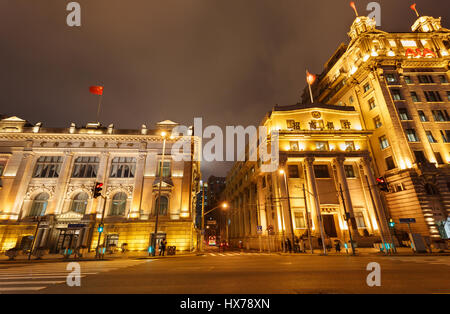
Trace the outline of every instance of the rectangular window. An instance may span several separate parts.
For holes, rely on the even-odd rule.
[[[420,100],[416,92],[411,92],[411,97],[414,103],[415,102],[420,102]]]
[[[450,101],[450,91],[447,91],[447,100]]]
[[[394,157],[390,156],[386,158],[385,157],[386,167],[387,165],[387,170],[391,170],[396,168],[395,164],[393,160],[393,158]]]
[[[432,113],[435,121],[438,122],[444,122],[446,121],[443,111],[439,110],[432,110]]]
[[[97,157],[91,157],[85,156],[87,157],[83,157],[79,156],[81,157],[77,157],[74,163],[73,171],[72,173],[72,177],[77,178],[95,178],[97,177],[99,162],[99,158]]]
[[[435,157],[438,164],[440,165],[444,164],[444,162],[442,157],[440,153],[441,152],[434,152]]]
[[[425,156],[423,151],[414,151],[414,153],[416,160],[417,163],[426,163],[427,161],[427,160]]]
[[[442,100],[441,96],[440,96],[439,92],[435,91],[424,91],[424,92],[427,102],[441,102]]]
[[[171,176],[171,172],[170,170],[171,166],[171,162],[169,161],[164,161],[163,171],[162,173],[162,177],[166,178]],[[160,160],[158,164],[157,176],[160,177],[161,175],[161,166],[162,162]]]
[[[4,171],[5,165],[5,164],[0,162],[0,178],[2,176]]]
[[[299,170],[298,165],[288,165],[288,177],[291,178],[299,178]]]
[[[318,178],[330,178],[329,170],[327,165],[314,165],[314,169],[315,177]]]
[[[387,148],[389,147],[389,143],[387,138],[384,134],[383,136],[379,137],[380,146],[382,150]]]
[[[419,82],[422,84],[430,84],[434,83],[432,76],[428,75],[419,75],[418,78],[419,78]]]
[[[59,176],[60,169],[62,164],[62,157],[60,156],[42,156],[38,158],[34,171],[33,176],[35,178],[55,178]]]
[[[450,137],[450,131],[448,130],[445,131],[446,134],[444,134],[444,133],[441,129],[440,132],[442,139],[444,143],[448,143],[449,138],[450,139],[449,135]]]
[[[432,131],[426,131],[426,135],[428,139],[429,142],[432,143],[437,143],[437,142],[432,133]]]
[[[395,102],[396,101],[401,100],[403,99],[401,93],[399,89],[392,89],[391,92],[392,96]]]
[[[399,114],[400,119],[404,121],[405,120],[411,120],[408,114],[408,112],[406,108],[398,108]]]
[[[344,169],[346,177],[349,178],[354,178],[356,177],[353,165],[344,165]]]
[[[439,75],[439,79],[441,84],[449,83],[448,82],[448,80],[446,75]]]
[[[395,75],[393,74],[386,74],[386,79],[389,84],[393,84],[397,83],[397,79]]]
[[[356,222],[358,228],[366,228],[366,226],[363,212],[359,212],[355,211],[354,214]]]
[[[412,80],[410,76],[404,76],[405,83],[408,84],[412,84]]]
[[[414,40],[401,40],[401,42],[402,46],[408,48],[417,47],[417,42]]]
[[[329,149],[328,142],[324,141],[317,141],[319,142],[315,142],[316,146],[316,150],[321,151],[328,151]]]
[[[381,118],[379,116],[375,116],[377,117],[373,118],[374,125],[376,129],[380,128],[382,125]]]
[[[414,129],[406,129],[406,134],[409,142],[419,142],[419,140]]]
[[[427,122],[428,120],[425,114],[424,115],[424,111],[420,110],[418,110],[418,114],[421,121],[423,122]]]
[[[374,98],[371,98],[368,102],[370,110],[374,109],[376,106],[376,104]]]
[[[136,162],[136,158],[132,157],[114,157],[111,163],[111,167],[110,176],[112,178],[133,178],[135,174]]]
[[[303,212],[294,211],[295,223],[295,228],[298,229],[305,229],[306,227],[306,222],[305,217]]]
[[[265,188],[266,186],[266,178],[267,177],[263,176],[262,181],[262,187]]]
[[[363,88],[365,93],[369,91],[371,87],[369,83],[366,83]]]

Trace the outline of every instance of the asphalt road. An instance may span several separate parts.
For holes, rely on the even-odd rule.
[[[372,256],[307,256],[303,255],[285,256],[274,254],[243,253],[231,252],[220,254],[216,252],[200,256],[181,257],[151,260],[134,260],[81,262],[81,286],[68,287],[65,281],[66,267],[67,263],[51,263],[35,267],[31,272],[29,266],[21,267],[9,267],[0,269],[0,293],[128,293],[189,294],[253,294],[344,293],[450,293],[450,256],[396,257]],[[365,280],[370,272],[365,269],[370,262],[380,263],[381,271],[381,286],[369,287]],[[29,285],[40,286],[35,290],[26,290]],[[45,275],[56,277],[48,279]],[[29,274],[24,278],[23,273]]]

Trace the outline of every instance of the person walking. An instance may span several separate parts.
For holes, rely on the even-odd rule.
[[[336,241],[335,247],[336,253],[340,253],[341,250],[340,241]]]
[[[166,239],[164,239],[161,241],[160,248],[160,254],[158,255],[163,256],[164,256],[165,251],[167,243]]]
[[[289,252],[290,254],[292,251],[292,244],[289,238],[287,240],[287,249]]]

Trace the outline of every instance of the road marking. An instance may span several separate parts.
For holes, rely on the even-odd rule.
[[[41,290],[46,288],[46,286],[41,286],[43,287],[16,287],[6,288],[0,287],[0,292],[3,291],[24,291],[29,290],[36,291]]]
[[[19,285],[36,284],[56,284],[63,283],[66,281],[14,281],[10,282],[0,282],[0,285]]]
[[[58,276],[51,275],[45,276],[32,276],[34,275],[26,276],[18,276],[14,275],[7,277],[1,277],[0,280],[4,280],[25,279],[51,279],[62,278],[66,278],[68,274],[64,275]],[[80,278],[86,277],[85,275],[81,275]],[[0,285],[2,282],[3,281],[0,281]]]

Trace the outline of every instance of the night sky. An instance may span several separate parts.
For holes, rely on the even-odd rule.
[[[305,68],[317,74],[341,42],[348,42],[347,32],[355,17],[348,0],[79,0],[82,11],[82,27],[69,27],[66,23],[66,0],[0,0],[0,85],[0,113],[19,116],[33,123],[41,121],[47,127],[68,127],[71,122],[81,125],[96,119],[97,98],[88,91],[90,85],[101,84],[105,86],[101,122],[105,125],[112,123],[118,128],[139,128],[144,122],[150,129],[158,121],[168,119],[191,126],[194,117],[203,117],[204,125],[258,125],[265,113],[276,104],[285,105],[297,102],[305,85]],[[413,0],[381,0],[382,30],[408,32],[416,17],[409,8]],[[450,0],[416,0],[420,15],[442,16],[444,27],[450,28]],[[212,174],[225,175],[230,163],[203,163],[204,178]],[[367,15],[366,6],[370,1],[356,1],[360,15]]]

